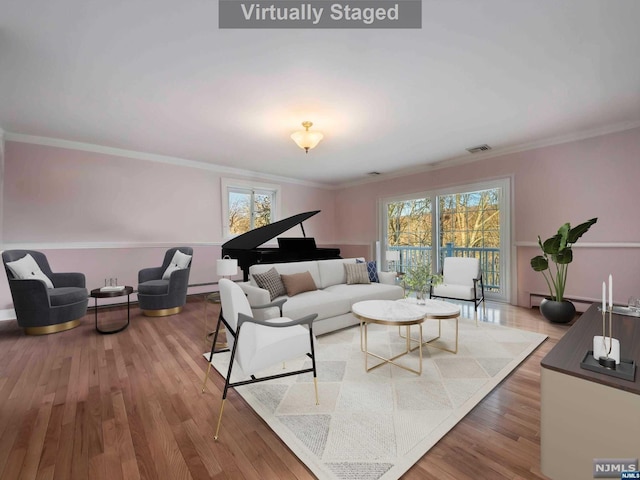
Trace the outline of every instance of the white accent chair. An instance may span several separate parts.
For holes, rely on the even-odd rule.
[[[214,439],[218,437],[224,406],[229,388],[304,373],[313,373],[316,401],[318,405],[317,375],[314,348],[313,322],[317,315],[313,313],[295,321],[283,316],[265,321],[254,319],[252,315],[252,309],[244,292],[239,285],[228,279],[219,279],[219,285],[221,304],[221,312],[212,345],[210,359],[214,355],[217,336],[223,322],[227,331],[227,342],[231,351],[229,367],[225,383],[220,411]],[[312,367],[256,378],[254,374],[287,361],[304,356],[305,354],[311,358]],[[233,368],[238,366],[244,377],[251,377],[246,380],[231,382]],[[276,306],[281,309],[285,299],[264,306]],[[203,386],[203,393],[211,366],[209,362]]]
[[[445,257],[443,264],[443,282],[439,285],[430,287],[430,297],[470,301],[474,303],[474,311],[477,315],[477,309],[480,303],[484,302],[484,287],[479,259],[475,258],[457,257]]]

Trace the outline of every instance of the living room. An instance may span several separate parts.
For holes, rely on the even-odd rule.
[[[500,1],[483,7],[460,1],[444,13],[460,13],[447,24],[431,2],[423,2],[423,30],[396,33],[411,51],[399,50],[396,42],[375,59],[376,48],[363,50],[362,37],[378,48],[395,33],[376,31],[377,39],[340,31],[301,32],[299,45],[284,36],[270,37],[262,32],[218,30],[207,15],[184,27],[215,32],[199,54],[217,44],[238,45],[216,58],[220,69],[203,67],[200,78],[192,63],[180,63],[181,37],[167,39],[167,52],[144,40],[134,48],[127,45],[138,27],[157,41],[171,6],[158,7],[157,16],[142,27],[147,11],[136,6],[130,14],[106,12],[121,24],[119,35],[108,30],[109,22],[98,23],[102,35],[90,36],[94,21],[83,23],[80,5],[70,19],[49,5],[37,20],[27,20],[28,12],[17,7],[0,25],[0,33],[20,26],[40,41],[22,50],[21,37],[1,48],[0,101],[0,225],[2,250],[25,248],[44,252],[54,270],[84,272],[88,289],[99,287],[110,277],[135,288],[139,269],[160,263],[167,248],[180,244],[194,247],[189,294],[193,304],[187,315],[189,336],[201,327],[199,295],[213,290],[222,244],[229,239],[223,203],[227,184],[277,188],[277,220],[310,210],[322,211],[304,224],[306,236],[314,237],[319,247],[339,247],[342,256],[375,259],[375,243],[381,241],[382,205],[387,199],[434,193],[498,180],[507,182],[509,194],[510,267],[504,309],[540,316],[531,306],[531,295],[548,291],[543,278],[528,265],[538,251],[537,237],[549,238],[564,221],[576,224],[597,216],[598,221],[575,249],[566,295],[588,303],[600,300],[602,282],[611,274],[615,280],[614,301],[619,305],[640,294],[640,222],[636,220],[640,171],[640,70],[631,60],[639,40],[633,21],[637,3],[593,1],[579,7],[574,1],[509,8]],[[0,316],[4,337],[16,342],[15,314],[7,277],[0,275]],[[326,137],[307,155],[288,138],[307,119]],[[283,57],[272,57],[253,71],[246,66],[284,45],[290,58],[306,48],[314,51],[294,70]],[[414,70],[411,64],[432,54],[459,58],[445,74],[425,60],[425,69]],[[528,54],[536,53],[546,75],[527,77]],[[32,340],[64,348],[66,332]],[[469,19],[499,17],[492,34]],[[342,57],[342,50],[361,53],[362,66],[350,77],[353,54]],[[47,29],[55,26],[56,54],[44,47]],[[472,155],[464,149],[487,142],[493,149]],[[10,445],[0,449],[3,461],[20,456]],[[376,77],[382,57],[395,75]],[[168,57],[180,64],[169,73],[163,65]],[[310,474],[303,467],[288,466],[302,478]],[[137,61],[155,75],[138,75]],[[179,323],[174,318],[162,328],[163,335]],[[213,422],[211,408],[197,420]],[[536,18],[529,24],[517,24],[518,16]],[[475,55],[486,51],[488,69]],[[548,25],[556,44],[542,34]],[[63,75],[47,61],[75,74]],[[428,95],[430,82],[435,82],[437,95]],[[538,40],[544,47],[522,50]],[[216,84],[213,93],[198,83]],[[82,46],[83,35],[95,43]],[[241,91],[258,92],[245,99]],[[437,34],[449,40],[440,46]],[[527,34],[512,32],[519,25]],[[452,29],[459,36],[444,37]]]
[[[529,292],[545,292],[544,279],[530,268],[529,261],[536,253],[538,235],[546,239],[564,222],[578,223],[597,216],[599,221],[584,240],[573,264],[567,295],[598,301],[601,281],[612,273],[616,279],[615,302],[622,303],[637,292],[640,255],[634,242],[640,237],[638,222],[629,221],[638,198],[635,179],[640,177],[640,127],[489,158],[476,162],[342,187],[323,187],[307,182],[281,181],[281,219],[310,209],[322,211],[304,224],[307,235],[315,238],[318,245],[339,247],[344,257],[361,256],[372,259],[377,234],[380,198],[440,189],[448,186],[509,177],[513,194],[512,244],[515,274],[512,278],[510,303],[529,308]],[[220,257],[220,245],[225,241],[221,218],[221,179],[229,176],[206,166],[190,167],[91,151],[59,140],[55,146],[41,144],[43,139],[5,134],[4,151],[3,221],[3,249],[32,246],[47,253],[51,264],[86,273],[88,286],[101,286],[105,278],[116,278],[128,285],[136,285],[138,269],[158,262],[168,244],[189,244],[195,251],[190,283],[195,284],[215,281],[215,260]],[[10,310],[12,301],[5,276],[0,281],[0,310]],[[253,182],[275,184],[272,176],[252,177]]]

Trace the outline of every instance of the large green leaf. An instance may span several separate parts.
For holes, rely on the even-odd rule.
[[[571,244],[575,243],[582,235],[588,231],[591,226],[597,222],[598,218],[594,218],[571,229],[568,233],[567,242]]]
[[[548,269],[548,260],[543,256],[539,255],[531,259],[530,264],[534,271],[539,272],[544,271]]]
[[[561,251],[566,247],[568,234],[570,230],[570,225],[569,223],[565,223],[559,228],[558,233],[557,235],[560,236],[560,244],[558,249],[559,253]]]
[[[549,254],[553,255],[559,252],[562,239],[560,234],[556,234],[556,235],[544,241],[543,246],[542,244],[542,249],[545,254]]]
[[[567,264],[571,263],[573,259],[572,254],[572,250],[569,246],[560,251],[556,254],[552,256],[552,259],[555,263],[560,264]]]

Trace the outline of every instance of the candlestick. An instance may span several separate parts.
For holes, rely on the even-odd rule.
[[[603,280],[602,287],[602,308],[603,316],[606,309],[606,284]]]

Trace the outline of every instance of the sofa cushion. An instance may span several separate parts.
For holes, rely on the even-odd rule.
[[[329,287],[322,291],[334,294],[347,298],[351,305],[356,302],[360,301],[377,299],[386,300],[397,300],[403,298],[404,294],[403,290],[400,286],[377,283],[372,283],[368,284],[360,284],[350,285],[342,284]]]
[[[47,290],[49,297],[50,306],[62,306],[77,303],[88,299],[88,293],[85,288],[75,287],[60,287],[58,288],[52,288]]]
[[[54,286],[50,279],[43,273],[35,260],[30,254],[27,254],[18,260],[11,262],[7,262],[6,265],[17,279],[33,279],[42,281],[50,289],[54,288]]]
[[[297,273],[310,272],[315,284],[320,288],[320,275],[318,269],[318,261],[305,261],[303,262],[294,262],[278,264],[256,264],[251,266],[249,270],[251,276],[257,273],[259,274],[267,271],[271,268],[275,268],[280,275],[287,275]],[[254,279],[251,278],[251,284],[257,286]]]
[[[158,280],[150,280],[146,282],[140,283],[138,286],[138,293],[146,295],[163,295],[168,293],[169,280],[163,279]]]
[[[317,263],[320,275],[320,282],[317,284],[319,288],[323,289],[329,286],[339,284],[346,284],[347,280],[343,264],[357,263],[355,258],[349,258],[347,259],[318,260]]]
[[[433,296],[447,297],[452,298],[468,300],[474,300],[474,291],[473,287],[466,286],[462,285],[457,285],[441,284],[433,288],[432,295]]]
[[[363,260],[358,259],[356,263],[366,263],[370,282],[380,282],[379,277],[377,269],[377,263],[376,261],[372,261],[366,262]]]
[[[275,268],[272,268],[263,273],[257,273],[252,275],[258,287],[259,287],[268,291],[270,295],[270,301],[279,296],[285,295],[287,292],[283,283],[280,275]]]
[[[288,317],[294,319],[298,319],[310,314],[318,314],[316,320],[320,320],[337,316],[350,312],[351,303],[349,299],[341,295],[323,290],[314,290],[316,291],[305,292],[287,299],[283,306],[283,314]]]
[[[297,273],[286,275],[281,275],[281,279],[284,286],[289,297],[292,297],[298,294],[305,292],[317,290],[316,285],[310,272],[305,272]]]
[[[357,284],[367,284],[371,283],[369,277],[366,265],[365,263],[354,263],[356,264],[345,263],[343,266],[345,270],[347,283],[348,285]]]

